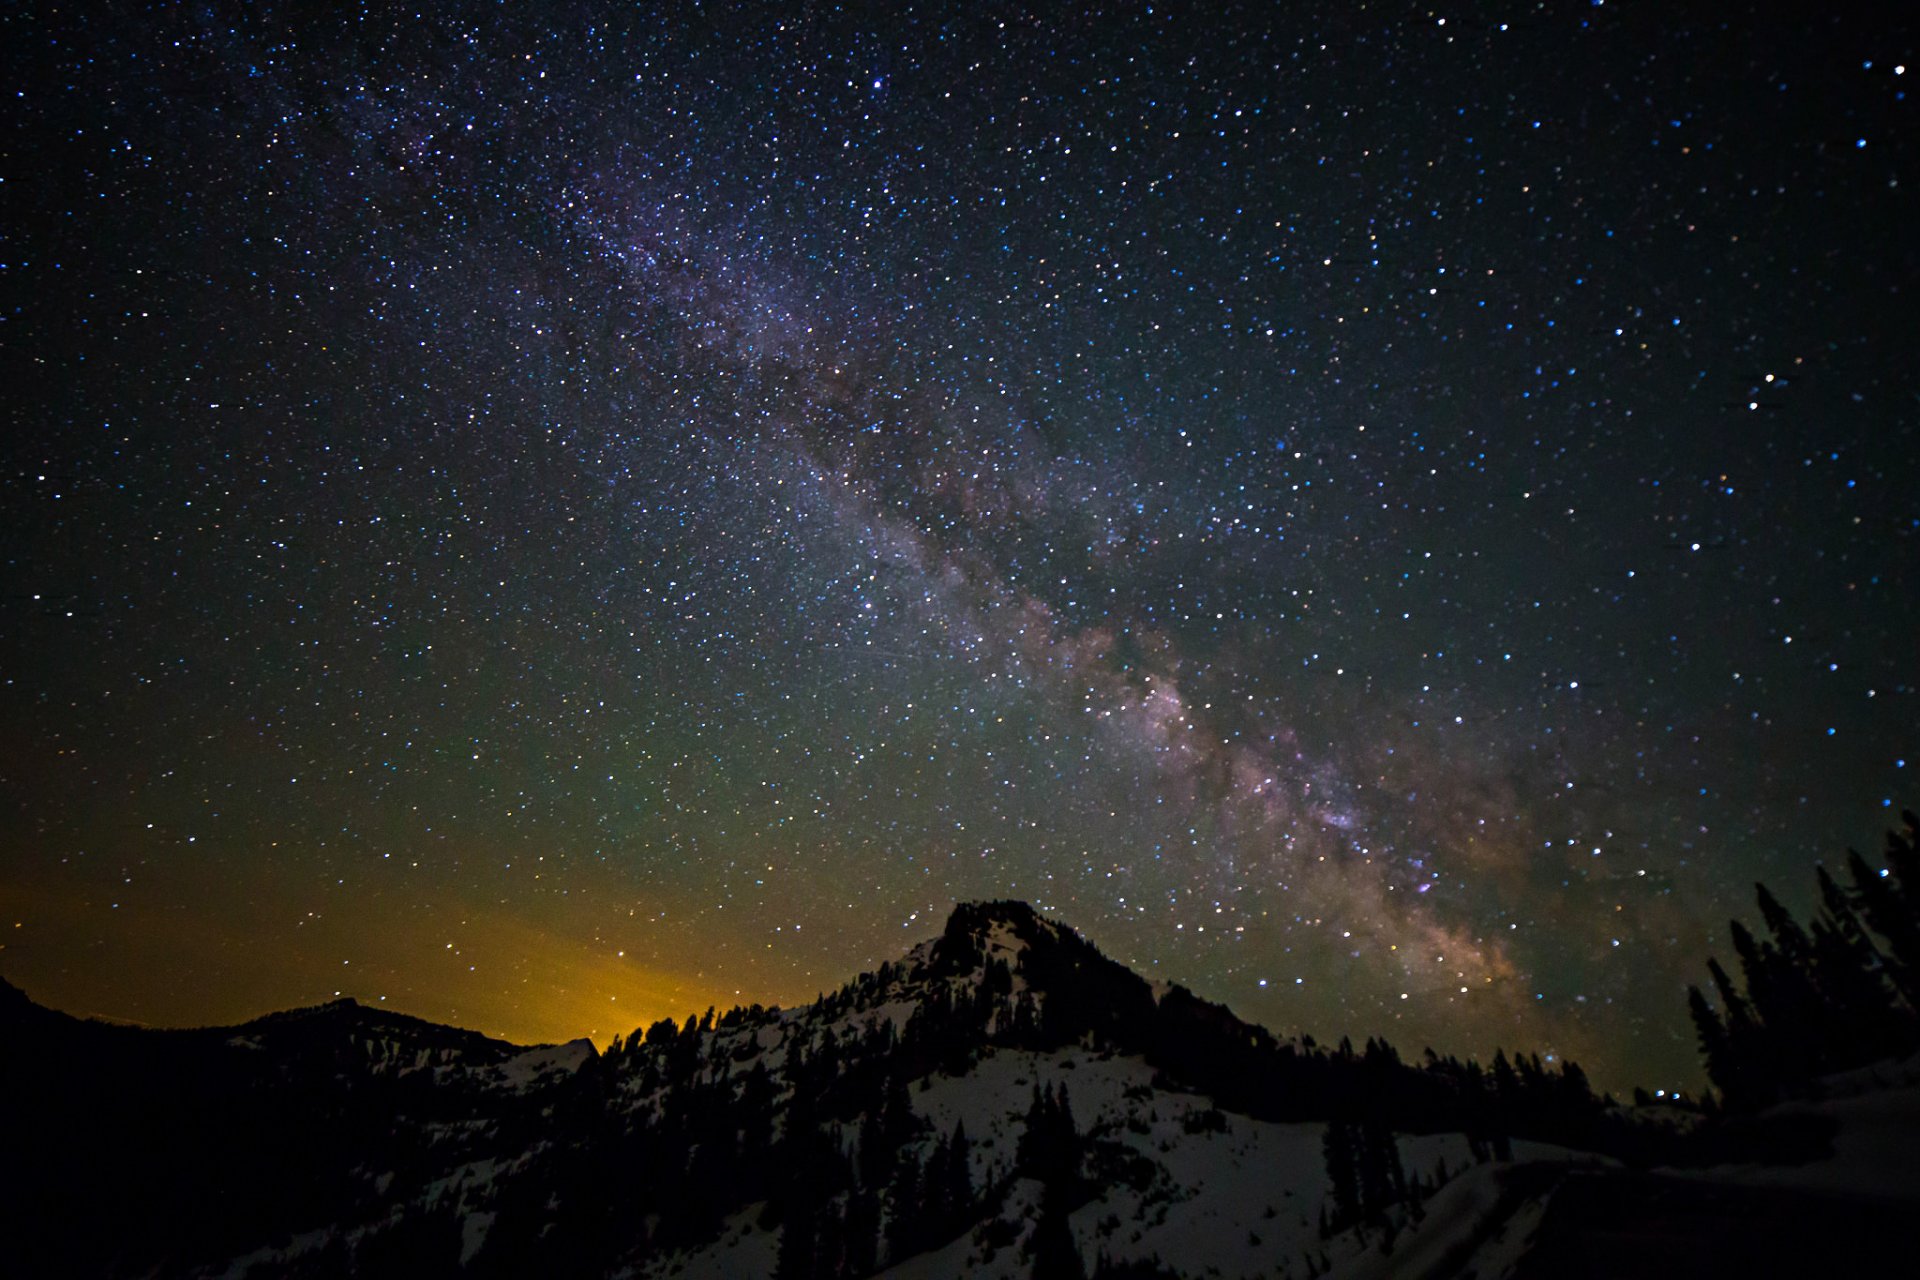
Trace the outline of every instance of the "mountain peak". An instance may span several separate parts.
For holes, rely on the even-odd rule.
[[[1039,914],[1030,903],[1019,899],[974,899],[957,902],[952,915],[976,916],[1012,922],[1034,922],[1039,920]]]
[[[1028,903],[1017,900],[976,900],[957,903],[947,921],[941,936],[932,944],[931,957],[934,972],[952,975],[983,971],[988,962],[997,960],[1016,970],[1022,967],[1023,957],[1033,951],[1047,949],[1062,942],[1085,945],[1071,929],[1043,917]]]
[[[948,919],[945,930],[948,935],[993,931],[996,927],[1030,941],[1045,932],[1058,932],[1061,927],[1045,920],[1029,903],[1018,899],[962,901],[956,904]]]

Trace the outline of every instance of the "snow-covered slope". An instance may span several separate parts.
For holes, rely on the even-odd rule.
[[[6,1206],[13,1274],[726,1277],[1249,1276],[1523,1275],[1536,1240],[1565,1251],[1591,1236],[1619,1172],[1602,1147],[1646,1158],[1687,1142],[1689,1115],[1638,1120],[1589,1094],[1577,1069],[1500,1056],[1490,1069],[1436,1058],[1411,1066],[1381,1041],[1358,1050],[1281,1040],[1174,985],[1152,985],[1022,903],[963,903],[937,937],[801,1009],[744,1008],[649,1027],[599,1053],[584,1041],[525,1049],[344,1001],[205,1032],[156,1033],[74,1022],[0,990],[0,1030],[36,1051],[0,1060],[2,1096],[40,1101],[11,1115],[22,1150],[47,1151],[41,1178]],[[1830,1105],[1879,1118],[1885,1097],[1870,1093]],[[1843,1128],[1870,1146],[1892,1123]]]

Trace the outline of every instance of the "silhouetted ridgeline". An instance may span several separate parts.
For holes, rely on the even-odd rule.
[[[152,1031],[75,1020],[0,989],[0,1082],[17,1175],[0,1220],[11,1274],[489,1276],[637,1274],[686,1250],[738,1249],[736,1268],[791,1277],[858,1276],[940,1249],[959,1275],[1015,1255],[1022,1275],[1082,1272],[1068,1217],[1105,1196],[1165,1216],[1203,1189],[1178,1182],[1170,1152],[1232,1163],[1264,1143],[1310,1155],[1301,1191],[1273,1185],[1240,1246],[1253,1265],[1281,1275],[1319,1271],[1326,1249],[1275,1255],[1274,1240],[1393,1237],[1460,1168],[1509,1158],[1519,1140],[1666,1163],[1773,1141],[1772,1133],[1649,1123],[1593,1093],[1578,1066],[1498,1053],[1488,1067],[1428,1053],[1412,1064],[1386,1043],[1286,1041],[1181,988],[1151,985],[1072,931],[1015,901],[961,904],[938,937],[798,1010],[744,1007],[641,1029],[598,1054],[586,1042],[528,1049],[343,1001],[214,1030]],[[1160,1264],[1115,1213],[1100,1224],[1101,1238],[1139,1246],[1098,1273],[1152,1276]],[[1405,1167],[1400,1143],[1442,1134],[1454,1156]],[[1256,1188],[1270,1177],[1252,1164],[1231,1177]]]

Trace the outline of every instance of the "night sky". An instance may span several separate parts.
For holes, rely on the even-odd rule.
[[[1578,1059],[1605,1088],[1700,1081],[1683,995],[1760,878],[1804,907],[1816,860],[1876,847],[1920,775],[1920,349],[1915,38],[1843,5],[1775,12],[1644,4],[1019,7],[893,6],[360,5],[28,6],[0,18],[6,72],[0,697],[0,973],[55,1008],[165,1026],[224,1021],[341,995],[522,1040],[608,1036],[712,1004],[801,1002],[935,933],[957,898],[1023,897],[1115,956],[1276,1029],[1481,1056],[1501,1045]]]

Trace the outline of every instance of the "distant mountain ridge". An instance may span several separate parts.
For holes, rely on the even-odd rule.
[[[1481,1192],[1515,1150],[1587,1150],[1643,1159],[1673,1146],[1676,1130],[1647,1124],[1592,1094],[1576,1067],[1498,1055],[1490,1068],[1432,1057],[1410,1066],[1380,1040],[1358,1050],[1282,1040],[1176,985],[1152,984],[1022,902],[963,902],[935,938],[803,1007],[748,1007],[645,1027],[598,1054],[588,1042],[526,1048],[343,999],[222,1028],[163,1032],[71,1019],[0,987],[0,1093],[24,1191],[0,1200],[0,1232],[21,1275],[720,1276],[1315,1274],[1419,1226],[1430,1199],[1515,1206],[1532,1200]]]

